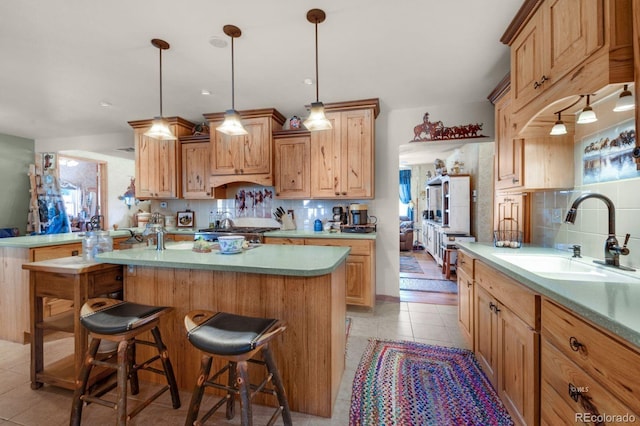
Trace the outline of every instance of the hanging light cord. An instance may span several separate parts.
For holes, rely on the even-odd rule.
[[[318,60],[318,21],[316,18],[315,23],[315,57],[316,65],[315,69],[316,75],[316,102],[319,102],[319,81],[318,77],[319,73]]]
[[[163,117],[163,108],[162,110],[163,102],[163,95],[162,74],[162,48],[159,48],[159,79],[160,91],[159,89],[160,97],[160,117]]]
[[[554,114],[559,114],[571,108],[577,104],[585,95],[579,95],[579,98],[574,102],[570,105],[558,111],[554,112]],[[587,96],[589,96],[588,94]]]
[[[235,77],[234,79],[235,74],[234,69],[234,37],[231,37],[231,58],[232,78],[232,110],[235,110]]]

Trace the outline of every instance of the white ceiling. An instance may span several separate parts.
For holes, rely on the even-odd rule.
[[[162,38],[172,45],[163,55],[163,115],[180,116],[195,122],[203,121],[202,114],[229,109],[231,102],[231,47],[217,48],[210,43],[212,36],[228,41],[221,28],[228,23],[241,28],[242,36],[235,41],[236,110],[275,107],[286,116],[306,114],[304,106],[315,99],[315,86],[302,83],[307,78],[315,79],[314,26],[305,19],[308,9],[321,8],[328,14],[325,22],[318,25],[320,98],[324,103],[380,97],[382,115],[387,110],[483,101],[509,69],[508,48],[498,41],[523,2],[519,0],[315,0],[239,0],[233,1],[195,0],[180,2],[173,0],[121,0],[99,1],[73,0],[4,0],[0,1],[0,133],[35,139],[66,137],[131,131],[126,121],[150,118],[159,113],[159,83],[158,50],[150,44],[152,38]],[[201,96],[201,89],[211,90],[212,96]],[[111,108],[100,107],[100,101],[110,102]]]

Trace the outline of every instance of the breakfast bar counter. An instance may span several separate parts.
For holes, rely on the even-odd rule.
[[[288,323],[287,331],[273,341],[272,347],[292,410],[324,417],[331,417],[344,370],[346,342],[345,329],[346,304],[345,261],[349,253],[349,247],[335,247],[260,245],[237,254],[221,254],[215,250],[209,253],[198,253],[191,251],[192,242],[166,244],[166,250],[158,251],[150,248],[122,250],[99,254],[96,259],[101,262],[124,265],[124,300],[153,305],[174,307],[172,311],[161,319],[160,328],[174,366],[179,388],[192,391],[200,367],[200,352],[187,342],[183,319],[188,312],[195,309],[204,309],[250,316],[281,319]],[[255,402],[267,404],[270,400],[257,394]],[[221,366],[221,361],[215,360],[214,368]],[[140,352],[149,349],[141,346]],[[147,376],[148,381],[156,378]]]

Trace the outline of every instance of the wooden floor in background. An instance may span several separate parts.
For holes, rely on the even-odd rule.
[[[399,290],[399,294],[401,302],[409,302],[448,305],[458,305],[458,299],[457,294],[431,292]],[[412,255],[419,263],[424,273],[422,274],[408,273],[400,272],[400,278],[408,278],[429,279],[446,280],[445,276],[433,258],[425,251],[411,251]],[[452,274],[452,281],[456,280],[455,274]]]

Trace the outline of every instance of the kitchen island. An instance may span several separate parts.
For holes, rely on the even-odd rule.
[[[124,292],[126,300],[140,303],[173,307],[172,312],[161,319],[161,332],[176,371],[176,378],[181,389],[192,391],[199,369],[201,353],[186,341],[183,319],[186,313],[194,309],[205,309],[251,316],[277,318],[287,322],[288,329],[273,342],[273,351],[282,377],[292,410],[324,417],[331,417],[344,370],[346,345],[345,326],[345,261],[351,249],[344,247],[260,245],[237,254],[225,255],[215,250],[210,253],[196,253],[190,250],[192,243],[167,243],[167,250],[142,249],[118,250],[98,255],[97,261],[124,265]],[[269,403],[271,400],[256,396],[258,403]],[[214,367],[222,366],[217,359]],[[141,352],[148,348],[140,347]]]

